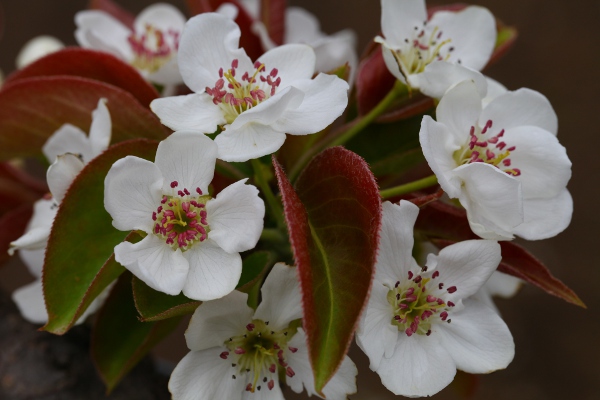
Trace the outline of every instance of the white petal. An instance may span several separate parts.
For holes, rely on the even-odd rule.
[[[497,97],[484,108],[480,118],[480,126],[484,126],[488,120],[492,120],[494,129],[499,130],[503,129],[508,130],[512,128],[527,125],[537,126],[555,135],[557,134],[558,126],[557,116],[547,98],[540,93],[529,89],[523,88],[516,91],[506,93]]]
[[[8,251],[10,255],[13,255],[15,250],[27,249],[28,250],[38,250],[45,247],[47,243],[51,228],[51,227],[44,228],[38,227],[29,230],[23,235],[15,241],[11,242],[10,247]]]
[[[460,149],[461,145],[456,142],[456,135],[451,132],[449,128],[442,124],[433,120],[431,117],[427,115],[423,117],[419,134],[419,138],[423,153],[430,167],[435,174],[440,185],[445,192],[452,198],[456,198],[460,195],[461,189],[461,182],[456,179],[453,171],[457,168],[457,164],[453,157],[454,152]]]
[[[302,44],[288,44],[280,46],[268,51],[257,60],[265,65],[266,72],[270,72],[275,67],[278,71],[277,76],[281,78],[280,90],[288,86],[293,85],[298,80],[311,79],[315,71],[316,56],[313,50],[310,46]]]
[[[329,72],[347,63],[350,68],[350,74],[349,79],[350,85],[352,85],[358,68],[358,56],[356,52],[356,34],[353,30],[346,29],[330,36],[325,37],[312,44],[314,50],[316,55],[316,64],[315,68],[316,72]]]
[[[153,225],[152,214],[161,202],[163,179],[160,171],[154,163],[132,156],[128,156],[115,162],[109,171],[105,179],[105,187],[104,202],[105,208],[113,219],[113,227],[123,231],[139,229],[148,233],[152,232]]]
[[[304,97],[299,107],[295,108],[289,107],[273,125],[276,130],[290,134],[301,135],[316,133],[324,129],[336,120],[344,111],[348,103],[348,91],[349,87],[347,82],[335,76],[321,73],[315,79],[298,81],[294,83],[294,87],[304,92]]]
[[[20,249],[34,250],[45,249],[52,225],[58,209],[53,199],[40,199],[34,203],[34,208],[32,217],[27,226],[25,233],[19,238],[11,243],[8,251],[10,255],[13,255],[15,250]]]
[[[553,237],[564,230],[570,224],[573,211],[573,201],[571,196],[566,188],[556,196],[549,198],[541,198],[525,199],[523,204],[524,208],[524,222],[514,229],[515,234],[528,240],[539,240]]]
[[[459,299],[464,299],[476,293],[485,283],[498,266],[501,259],[501,250],[499,245],[496,241],[486,240],[468,240],[454,244],[443,249],[437,255],[429,254],[427,261],[427,266],[440,272],[435,284],[443,283],[442,298],[455,302]],[[454,293],[446,292],[451,287],[457,288]]]
[[[434,14],[428,24],[431,26],[438,26],[443,35],[442,39],[451,39],[451,42],[444,48],[454,47],[454,49],[450,54],[449,61],[455,63],[460,59],[461,65],[479,71],[486,65],[494,49],[497,35],[495,18],[488,9],[476,6],[470,6],[458,12],[441,11]]]
[[[382,13],[381,16],[381,25],[382,31],[387,40],[397,45],[402,44],[405,39],[411,39],[414,33],[414,26],[422,27],[424,22],[427,21],[427,14],[424,0],[381,0]]]
[[[502,139],[508,147],[515,146],[515,150],[510,153],[511,168],[518,168],[522,173],[516,178],[521,182],[524,198],[554,197],[563,191],[571,177],[571,162],[566,153],[566,149],[559,143],[557,138],[549,132],[535,126],[520,126],[506,130]]]
[[[299,328],[296,334],[289,343],[289,347],[294,347],[298,349],[295,353],[289,352],[286,361],[296,374],[286,379],[286,383],[291,387],[294,392],[301,393],[304,386],[309,396],[316,395],[314,384],[314,376],[310,364],[306,342],[306,336],[303,329]],[[353,362],[346,356],[342,362],[341,366],[324,388],[323,392],[328,400],[345,400],[348,395],[356,392],[356,381],[357,369]]]
[[[419,88],[422,93],[433,98],[439,99],[453,86],[465,80],[474,82],[481,97],[485,97],[487,89],[487,84],[485,78],[481,73],[463,66],[442,61],[435,61],[426,66],[424,72],[415,76],[416,82],[411,82],[415,87]]]
[[[78,43],[83,47],[108,52],[128,61],[132,59],[132,51],[127,38],[133,33],[130,30],[113,17],[102,11],[90,10],[78,12],[75,16],[75,21],[77,28],[75,35]]]
[[[182,400],[215,399],[241,400],[245,382],[242,378],[232,379],[232,375],[237,372],[237,368],[231,366],[231,360],[221,358],[220,354],[228,349],[224,347],[213,347],[205,350],[190,352],[181,360],[172,373],[168,386],[173,399]]]
[[[200,188],[203,193],[208,193],[208,187],[213,178],[217,152],[217,146],[211,139],[204,135],[188,131],[180,131],[174,133],[160,143],[157,150],[155,162],[163,177],[163,192],[168,193],[186,188],[192,193],[196,193],[196,188]],[[175,181],[179,184],[176,188],[172,189],[170,184]]]
[[[290,110],[297,109],[303,102],[305,95],[304,91],[299,89],[294,86],[285,88],[279,91],[272,97],[239,115],[231,125],[227,128],[226,132],[241,130],[244,126],[250,123],[266,125],[272,125],[283,116],[286,110]],[[285,130],[278,130],[281,132],[285,132]]]
[[[483,287],[491,294],[489,295],[505,298],[510,298],[514,296],[518,291],[523,284],[523,281],[513,276],[497,271],[495,271],[490,277]]]
[[[501,95],[502,95],[509,91],[506,87],[497,81],[491,78],[486,76],[487,86],[487,93],[486,97],[482,100],[482,104],[484,108],[495,99]]]
[[[145,33],[147,25],[150,25],[165,32],[171,30],[181,31],[186,21],[185,16],[177,8],[172,5],[164,3],[156,3],[145,8],[137,17],[134,24],[134,28],[138,34]]]
[[[514,344],[511,333],[506,325],[496,312],[476,300],[470,299],[464,302],[465,306],[462,310],[451,315],[452,323],[444,325],[438,332],[441,338],[441,344],[450,354],[456,364],[457,368],[469,373],[488,373],[507,367],[514,357]]]
[[[179,67],[177,61],[177,57],[171,57],[168,61],[161,66],[157,71],[146,74],[148,80],[163,86],[162,95],[163,97],[172,96],[175,94],[177,88],[173,86],[182,85],[183,81],[179,71]]]
[[[302,318],[302,305],[299,283],[296,268],[288,266],[282,263],[277,263],[273,268],[267,277],[261,289],[262,300],[255,313],[255,318],[269,323],[269,327],[276,331],[286,329],[291,321]]]
[[[237,253],[230,254],[226,252],[210,239],[208,239],[203,242],[196,245],[182,254],[189,261],[189,274],[183,288],[183,293],[188,297],[193,299],[205,301],[220,298],[232,292],[235,288],[240,279],[242,267],[241,256]]]
[[[394,48],[393,46],[382,38],[378,36],[375,38],[375,42],[381,43],[382,47],[381,48],[384,61],[390,73],[397,79],[404,84],[408,83],[407,82],[405,77],[401,71],[397,60],[392,52]]]
[[[189,265],[186,259],[184,258],[180,249],[174,250],[161,239],[151,233],[141,241],[134,244],[127,242],[122,242],[114,248],[115,260],[121,264],[149,286],[158,291],[171,295],[176,295],[180,293],[188,275]]]
[[[46,35],[42,35],[33,38],[24,45],[17,56],[16,61],[16,65],[17,69],[21,69],[39,59],[47,55],[63,49],[65,46],[61,41],[54,37]]]
[[[110,113],[106,106],[107,100],[102,98],[98,102],[97,108],[92,112],[92,123],[90,129],[89,138],[92,154],[92,158],[98,155],[108,148],[111,140],[112,125]],[[84,157],[84,162],[88,162],[91,160]]]
[[[29,271],[34,277],[38,278],[42,278],[42,273],[44,262],[46,247],[34,250],[20,249],[19,252],[19,256]]]
[[[258,195],[258,190],[255,186],[244,184],[248,179],[243,179],[227,187],[218,194],[216,198],[208,201],[206,205],[207,219],[210,228],[209,237],[228,253],[237,253],[254,248],[260,237],[264,224],[265,205],[263,201]]]
[[[207,93],[201,93],[155,99],[151,102],[150,107],[155,114],[160,118],[161,123],[174,130],[192,130],[201,133],[212,133],[216,131],[218,125],[226,124],[223,113],[219,107],[213,103],[212,99]]]
[[[383,357],[391,357],[394,351],[398,337],[398,328],[392,325],[391,321],[394,315],[394,311],[387,299],[389,288],[375,278],[367,306],[360,321],[356,336],[357,343],[364,353],[369,357],[371,370],[377,370]]]
[[[420,209],[417,206],[407,201],[401,201],[400,206],[386,201],[383,205],[382,227],[380,233],[380,242],[376,265],[376,278],[383,283],[391,287],[399,280],[405,279],[409,270],[416,268],[416,263],[412,255],[412,251],[414,244],[413,228]]]
[[[225,16],[215,13],[204,13],[191,18],[185,26],[178,49],[178,62],[181,74],[186,85],[195,92],[203,92],[206,87],[213,87],[219,77],[219,68],[229,69],[233,60],[237,58],[239,65],[239,72],[252,71],[254,66],[243,49],[239,48],[240,29],[235,22]]]
[[[391,358],[383,358],[379,368],[375,371],[380,375],[383,385],[395,394],[410,397],[417,397],[430,396],[440,391],[452,381],[456,373],[456,365],[448,353],[440,344],[439,338],[435,334],[428,337],[424,335],[414,335],[410,337],[399,335],[394,354]]]
[[[272,390],[269,390],[265,383],[261,384],[260,385],[260,381],[258,386],[262,386],[262,390],[257,390],[253,393],[249,391],[244,390],[242,396],[242,400],[285,400],[280,385],[276,376],[274,376],[274,386]],[[247,382],[252,384],[253,380],[252,377],[247,376]]]
[[[481,98],[474,83],[470,81],[463,81],[447,91],[440,101],[436,111],[436,121],[447,126],[454,139],[454,144],[461,146],[468,142],[471,127],[475,127],[477,123],[482,110],[481,102]]]
[[[461,204],[467,209],[467,215],[472,228],[474,223],[482,226],[486,231],[474,230],[476,234],[486,239],[497,239],[498,235],[511,237],[510,232],[518,225],[523,222],[523,215],[521,185],[519,181],[491,165],[482,163],[472,163],[455,169],[454,174],[463,180],[464,187],[460,197]]]
[[[42,151],[51,165],[55,161],[57,156],[69,153],[76,154],[80,154],[85,162],[90,161],[94,156],[92,146],[86,134],[77,127],[70,124],[64,124],[63,126],[53,133],[43,146]]]
[[[285,18],[285,28],[284,43],[302,43],[311,44],[322,37],[323,35],[320,29],[320,22],[313,14],[302,8],[293,6],[286,9]]]
[[[68,153],[58,156],[52,165],[48,168],[47,175],[47,182],[54,199],[57,203],[61,203],[69,188],[74,180],[84,167],[84,164],[79,157],[71,153]]]
[[[16,289],[12,294],[12,298],[19,310],[22,316],[28,321],[35,324],[45,324],[48,320],[48,316],[43,295],[43,288],[41,278],[31,283]]]
[[[186,342],[189,349],[196,351],[202,350],[221,345],[230,338],[240,335],[244,333],[246,324],[250,322],[253,318],[253,310],[246,305],[248,295],[238,291],[234,291],[220,299],[205,302],[198,307],[194,313],[185,334]]]

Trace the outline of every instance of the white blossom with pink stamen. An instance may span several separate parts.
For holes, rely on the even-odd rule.
[[[261,289],[262,301],[255,312],[247,304],[248,294],[235,291],[221,299],[205,302],[196,309],[185,335],[190,352],[182,359],[173,372],[168,386],[174,400],[209,400],[216,399],[239,400],[284,400],[280,385],[280,378],[284,379],[294,392],[301,393],[305,388],[309,396],[316,395],[313,374],[308,356],[305,334],[299,323],[302,314],[300,290],[295,268],[279,263],[273,267]],[[346,355],[339,369],[322,391],[328,400],[345,400],[349,394],[356,392],[356,382],[357,368]]]
[[[239,47],[240,29],[231,19],[216,13],[205,13],[189,20],[182,35],[179,51],[179,66],[184,82],[195,94],[157,99],[151,103],[151,107],[165,125],[175,130],[191,130],[208,134],[214,133],[218,128],[222,130],[215,139],[219,149],[218,158],[227,161],[245,161],[273,153],[282,146],[286,138],[286,134],[303,135],[319,132],[330,124],[344,112],[348,101],[348,84],[337,76],[321,74],[312,79],[315,72],[315,54],[310,46],[297,44],[280,46],[267,52],[253,63],[243,49]]]
[[[113,219],[113,225],[121,231],[139,230],[148,234],[139,243],[123,242],[115,247],[115,259],[153,289],[172,295],[182,292],[190,298],[204,301],[222,297],[234,290],[240,278],[242,263],[239,253],[254,248],[262,231],[265,208],[256,188],[251,185],[245,185],[246,178],[226,187],[214,199],[208,194],[208,187],[213,178],[217,151],[217,145],[206,136],[180,130],[159,144],[154,163],[130,155],[118,161],[111,168],[105,180],[105,207]]]
[[[418,206],[402,200],[400,205],[384,202],[380,246],[371,295],[357,332],[357,343],[370,359],[370,368],[379,374],[384,385],[395,394],[411,397],[430,396],[440,391],[452,381],[457,369],[470,373],[487,373],[504,368],[513,360],[514,344],[507,326],[495,311],[471,296],[477,293],[496,269],[501,259],[500,248],[497,242],[486,240],[469,240],[446,247],[437,255],[429,254],[425,267],[420,267],[412,256],[414,240],[413,229],[418,213]]]
[[[129,28],[107,13],[99,10],[89,10],[78,12],[75,17],[77,28],[75,35],[78,42],[82,47],[107,52],[114,55],[135,67],[145,78],[152,82],[169,87],[183,83],[177,65],[177,53],[181,32],[186,20],[185,16],[174,6],[164,3],[156,3],[144,9],[135,19],[133,29]]]
[[[527,89],[501,94],[483,106],[481,97],[473,83],[465,80],[451,89],[441,99],[436,111],[436,121],[427,115],[423,118],[420,134],[420,140],[424,155],[444,191],[452,198],[458,198],[466,210],[471,228],[479,236],[486,239],[507,240],[517,235],[529,240],[536,240],[555,236],[569,225],[572,213],[572,199],[566,187],[571,175],[571,163],[564,148],[557,140],[557,118],[548,100],[540,93]]]

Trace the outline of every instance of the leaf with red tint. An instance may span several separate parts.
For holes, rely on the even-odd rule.
[[[409,200],[411,202],[421,208],[433,202],[438,200],[443,196],[444,192],[442,189],[440,189],[434,193],[430,194],[426,194],[420,195]]]
[[[392,89],[397,79],[388,70],[383,58],[380,46],[359,64],[356,80],[357,100],[359,113],[362,115],[366,114],[374,108]]]
[[[100,375],[107,387],[107,392],[110,393],[125,375],[157,344],[172,332],[179,324],[181,318],[172,318],[167,320],[155,322],[142,322],[138,319],[131,288],[132,273],[126,272],[119,279],[112,289],[108,298],[99,312],[93,328],[91,342],[91,356]]]
[[[232,4],[238,8],[238,14],[235,21],[239,26],[241,31],[240,47],[244,48],[248,56],[253,60],[258,59],[264,52],[260,38],[253,32],[252,27],[255,20],[243,6],[239,0],[186,0],[186,3],[192,15],[208,12],[215,12],[222,4],[227,3]]]
[[[261,0],[260,7],[260,16],[262,21],[266,27],[270,38],[275,44],[279,45],[283,44],[285,28],[285,22],[286,0]]]
[[[389,123],[397,121],[405,120],[414,116],[422,115],[433,109],[435,107],[435,103],[433,99],[419,94],[395,107],[377,118],[376,122],[381,123]]]
[[[133,28],[134,24],[135,16],[131,13],[124,9],[112,0],[91,0],[88,8],[91,9],[103,11],[109,14],[129,28]]]
[[[315,379],[315,388],[319,393],[336,371],[348,349],[360,314],[366,302],[374,272],[381,220],[381,200],[376,182],[365,161],[357,155],[341,147],[334,147],[326,150],[312,160],[299,177],[294,190],[279,163],[273,158],[277,178],[284,205],[285,216],[300,280],[304,313],[303,326],[306,331],[310,357]]]
[[[167,132],[158,119],[150,110],[140,104],[130,93],[111,85],[97,81],[76,77],[56,76],[58,77],[30,78],[17,81],[3,87],[0,94],[0,159],[39,155],[43,145],[52,134],[65,123],[70,123],[88,132],[91,122],[91,113],[95,109],[100,98],[106,98],[112,121],[112,143],[134,138],[165,139]]]
[[[107,53],[79,48],[68,48],[48,55],[17,71],[8,77],[6,85],[27,78],[62,75],[75,76],[96,80],[118,87],[130,93],[144,106],[149,106],[150,102],[160,96],[155,88],[146,81],[133,67],[112,55]]]
[[[12,165],[8,162],[0,162],[0,216],[9,211],[26,204],[32,204],[45,194],[49,192],[45,181],[39,180],[28,174],[24,171]]]
[[[500,27],[498,31],[496,46],[486,67],[486,68],[493,64],[506,55],[510,49],[514,46],[518,37],[518,33],[517,29],[513,27],[505,26],[500,22],[498,20],[498,24]]]
[[[128,232],[120,231],[113,227],[111,217],[104,207],[104,180],[109,170],[116,161],[129,155],[133,155],[149,160],[153,160],[158,146],[157,142],[144,139],[137,139],[116,144],[89,162],[74,180],[61,203],[53,224],[46,251],[43,275],[44,293],[49,319],[44,329],[55,334],[63,334],[69,329],[85,309],[90,301],[111,281],[123,271],[114,261],[113,255],[114,247],[127,238]]]
[[[141,321],[146,322],[157,321],[171,318],[193,313],[202,302],[188,298],[182,294],[172,296],[155,290],[146,285],[145,283],[134,276],[132,280],[132,287],[136,310],[139,314]]]
[[[465,210],[448,204],[443,202],[436,201],[429,204],[421,209],[414,228],[429,237],[436,238],[447,239],[457,241],[473,239],[479,239],[479,237],[472,232],[468,222]],[[410,200],[412,196],[407,196]],[[413,198],[420,196],[414,196]]]
[[[10,258],[8,251],[11,242],[19,238],[24,232],[33,212],[33,208],[31,204],[25,204],[4,214],[0,219],[0,266]]]
[[[458,370],[456,374],[454,379],[450,385],[454,392],[463,399],[470,399],[474,397],[480,384],[480,375],[471,374]]]

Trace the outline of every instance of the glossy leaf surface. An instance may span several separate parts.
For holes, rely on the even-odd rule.
[[[101,272],[112,255],[114,247],[126,238],[129,233],[117,230],[112,225],[112,217],[104,210],[104,178],[114,162],[128,155],[133,155],[153,161],[158,143],[150,140],[137,139],[120,143],[111,147],[99,156],[89,162],[73,182],[60,206],[51,231],[46,254],[43,278],[45,290],[45,299],[50,319],[44,329],[56,334],[64,334],[74,322],[77,314],[81,312],[80,305],[84,299],[90,299],[87,294],[90,287],[104,272],[108,275],[97,285],[106,286],[118,271],[114,271],[115,267],[110,267],[111,271]]]
[[[265,25],[268,33],[271,39],[275,44],[279,45],[283,44],[285,29],[285,22],[286,0],[261,0],[260,5],[260,18]]]
[[[287,225],[302,288],[304,316],[303,325],[306,330],[310,356],[315,378],[316,390],[320,391],[336,371],[348,349],[355,327],[368,295],[374,271],[381,219],[381,202],[377,185],[365,161],[357,155],[341,147],[335,147],[326,150],[313,159],[297,180],[296,189],[292,187],[279,163],[274,159],[276,173],[283,200]]]

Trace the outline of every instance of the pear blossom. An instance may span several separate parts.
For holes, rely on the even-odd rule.
[[[469,373],[486,373],[507,367],[514,355],[514,342],[506,325],[495,311],[471,296],[481,288],[497,267],[501,259],[500,248],[497,242],[486,240],[469,240],[446,247],[436,255],[430,254],[424,267],[420,267],[412,256],[414,240],[413,229],[419,208],[406,200],[397,205],[384,202],[380,246],[371,295],[357,331],[357,343],[370,359],[370,368],[379,374],[383,384],[395,394],[411,397],[430,396],[440,391],[452,381],[457,368]]]
[[[186,20],[185,16],[174,6],[164,3],[156,3],[144,9],[136,18],[132,29],[126,26],[106,12],[95,10],[79,11],[74,18],[77,28],[75,35],[76,40],[82,47],[110,53],[135,67],[147,80],[157,84],[164,85],[169,92],[174,86],[182,83],[177,64],[177,53],[181,32]]]
[[[40,324],[47,322],[48,318],[43,296],[42,282],[41,278],[46,248],[52,225],[60,204],[72,182],[83,168],[85,164],[105,150],[109,145],[111,138],[112,123],[105,99],[100,99],[96,108],[92,113],[92,122],[88,136],[78,128],[70,124],[65,124],[50,136],[42,150],[48,161],[52,163],[47,173],[47,180],[51,195],[35,202],[33,214],[23,235],[10,244],[9,252],[12,256],[17,249],[21,259],[36,280],[14,291],[12,297],[24,318],[33,323]],[[77,323],[83,322],[87,316],[94,312],[100,307],[107,295],[107,289],[91,303]]]
[[[63,49],[65,46],[60,40],[52,36],[46,35],[42,35],[33,38],[26,43],[20,51],[16,59],[16,65],[17,69],[20,69],[47,55]]]
[[[231,292],[239,281],[242,263],[239,253],[254,248],[262,232],[265,209],[263,201],[258,197],[258,191],[253,185],[245,185],[246,179],[240,180],[221,191],[215,199],[208,194],[208,186],[212,180],[216,161],[217,146],[210,138],[193,132],[178,131],[159,144],[154,163],[130,155],[118,161],[110,168],[105,180],[105,207],[113,219],[113,226],[122,231],[137,230],[147,233],[144,239],[137,243],[124,242],[114,247],[115,259],[153,289],[172,295],[177,295],[182,291],[188,297],[200,300],[210,300],[222,297]]]
[[[571,163],[564,148],[557,140],[557,117],[547,99],[539,93],[527,88],[501,94],[483,107],[482,100],[473,83],[465,81],[450,89],[441,100],[436,111],[437,122],[428,116],[424,117],[421,126],[420,141],[425,157],[443,190],[452,198],[457,198],[466,210],[471,228],[480,237],[488,239],[507,240],[517,235],[529,240],[543,239],[554,236],[566,228],[570,222],[573,206],[571,197],[566,187],[571,175]]]
[[[381,22],[383,37],[378,36],[375,41],[381,43],[385,62],[390,72],[403,83],[431,97],[440,98],[452,85],[467,79],[476,82],[481,94],[485,96],[485,78],[478,72],[487,64],[494,49],[497,34],[495,20],[492,14],[485,8],[477,6],[469,6],[458,12],[438,11],[428,20],[425,0],[381,0],[382,11]]]
[[[174,400],[200,400],[225,399],[230,400],[273,399],[283,400],[279,379],[284,379],[294,392],[301,393],[304,387],[309,395],[315,395],[314,379],[308,356],[305,331],[297,325],[302,315],[300,291],[294,268],[278,263],[273,268],[262,287],[262,301],[255,311],[246,305],[248,294],[235,291],[221,299],[205,302],[196,309],[185,335],[187,344],[191,351],[182,359],[173,372],[168,386]],[[337,372],[324,388],[323,393],[328,400],[342,400],[355,391],[357,370],[353,362],[346,356]]]
[[[253,63],[242,48],[238,48],[240,29],[229,17],[215,13],[204,13],[189,20],[182,34],[178,56],[180,69],[184,82],[195,94],[157,99],[151,103],[151,108],[159,117],[162,123],[175,130],[191,130],[201,133],[214,133],[219,126],[222,131],[214,138],[218,146],[218,158],[227,161],[245,161],[275,152],[282,146],[287,134],[302,135],[318,132],[326,127],[342,114],[348,102],[348,84],[336,76],[321,74],[312,80],[315,69],[315,53],[309,46],[298,44],[284,45],[269,51]]]
[[[516,295],[523,284],[522,280],[513,276],[497,271],[495,271],[484,285],[473,297],[482,302],[499,313],[498,309],[494,302],[493,298],[498,297],[506,299],[511,298]]]

